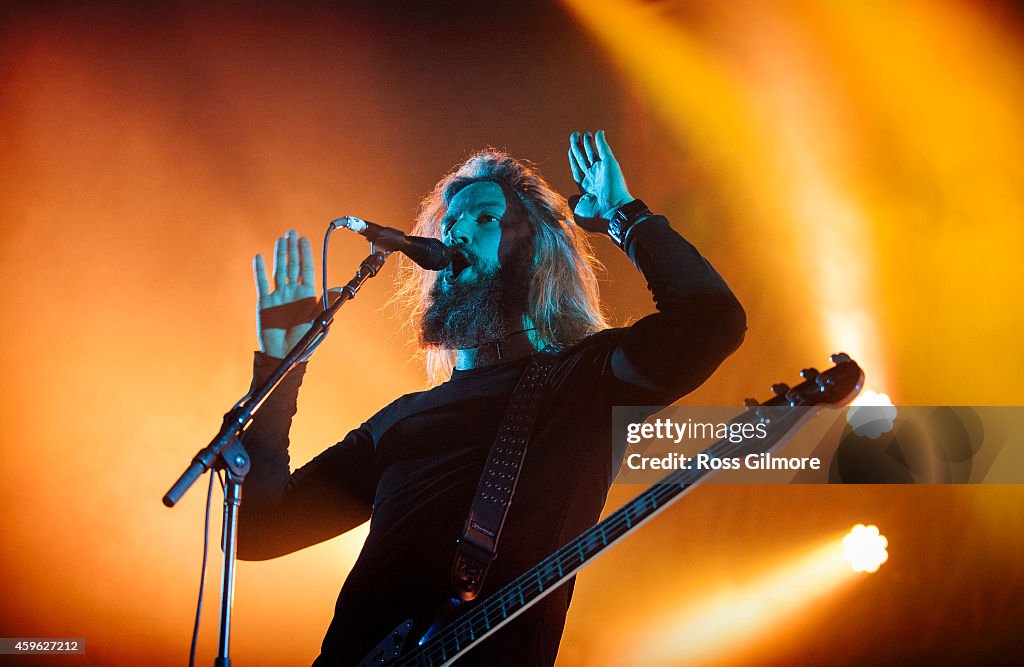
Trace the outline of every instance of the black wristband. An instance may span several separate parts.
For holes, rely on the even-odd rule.
[[[625,250],[625,243],[632,227],[637,223],[652,214],[650,210],[644,202],[639,199],[635,199],[619,207],[612,216],[608,226],[608,234],[619,247]]]

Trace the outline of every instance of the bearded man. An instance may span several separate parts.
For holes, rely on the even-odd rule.
[[[571,135],[569,165],[581,195],[572,197],[573,209],[531,168],[495,149],[478,152],[440,181],[423,202],[414,233],[437,237],[452,249],[452,264],[435,274],[405,263],[400,293],[413,307],[433,389],[400,397],[295,473],[289,470],[288,433],[304,368],[291,372],[256,415],[244,441],[252,459],[241,508],[238,555],[248,561],[272,558],[330,539],[370,519],[369,535],[340,593],[316,666],[354,665],[405,618],[425,622],[443,601],[453,597],[451,572],[459,538],[510,397],[526,368],[542,359],[550,368],[498,549],[479,595],[482,599],[597,522],[624,452],[611,439],[612,405],[668,405],[700,385],[741,342],[745,329],[744,310],[712,266],[660,216],[632,197],[603,132]],[[471,650],[456,665],[553,665],[572,591],[571,580]],[[599,304],[592,251],[583,230],[610,236],[644,274],[658,311],[625,328],[607,328]],[[260,312],[314,297],[314,272],[309,242],[290,232],[276,243],[274,290],[270,290],[262,258],[255,260]],[[305,322],[285,327],[264,317],[254,379],[261,380],[309,327]]]

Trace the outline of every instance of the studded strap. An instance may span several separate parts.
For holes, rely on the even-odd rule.
[[[535,420],[541,406],[548,378],[554,363],[554,355],[536,354],[519,380],[504,415],[484,469],[461,537],[458,541],[456,555],[452,571],[452,583],[458,597],[464,601],[472,600],[478,595],[489,566],[497,554],[497,543],[510,506]]]

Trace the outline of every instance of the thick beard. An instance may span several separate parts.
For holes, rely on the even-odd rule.
[[[468,282],[460,281],[453,284],[443,284],[443,272],[439,272],[429,294],[430,302],[420,321],[420,335],[423,345],[450,349],[466,349],[501,340],[523,329],[523,316],[527,311],[532,259],[532,253],[518,251],[506,265],[490,272],[481,269],[479,263],[473,262],[475,280]]]

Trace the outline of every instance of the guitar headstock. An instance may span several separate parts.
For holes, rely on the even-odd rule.
[[[804,369],[800,374],[804,381],[793,387],[781,383],[773,385],[771,389],[777,395],[761,403],[751,399],[744,400],[744,404],[749,407],[766,406],[789,407],[826,405],[839,406],[848,404],[860,391],[863,385],[864,373],[857,363],[844,353],[831,355],[831,360],[835,365],[826,371],[820,372],[813,368]]]

